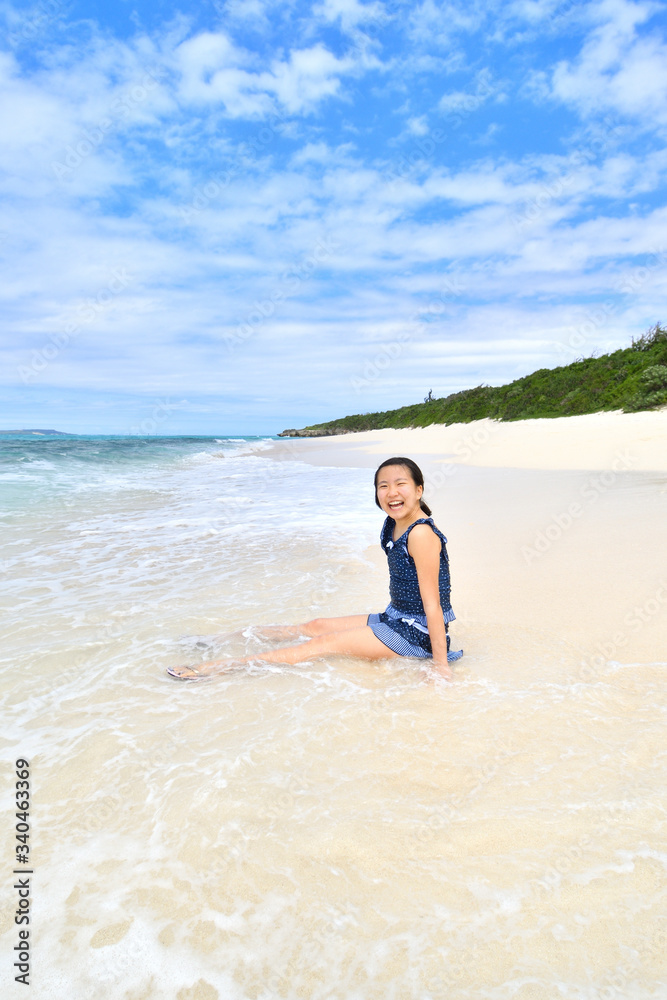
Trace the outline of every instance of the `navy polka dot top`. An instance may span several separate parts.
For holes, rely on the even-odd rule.
[[[408,551],[408,537],[410,532],[416,525],[424,523],[429,525],[441,541],[439,584],[440,602],[446,621],[451,621],[454,617],[450,601],[451,586],[448,556],[446,546],[447,539],[434,524],[432,517],[417,519],[394,543],[393,538],[395,523],[394,518],[386,517],[381,534],[381,545],[387,556],[390,575],[390,593],[391,603],[398,611],[421,615],[425,614],[420,594],[416,566]]]

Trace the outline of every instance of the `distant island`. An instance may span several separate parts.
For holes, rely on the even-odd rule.
[[[18,430],[0,430],[0,435],[23,435],[25,434],[57,436],[74,436],[67,433],[51,429],[20,429]]]
[[[667,329],[657,323],[627,348],[597,357],[581,358],[566,366],[540,370],[500,387],[481,385],[440,398],[430,396],[423,402],[388,411],[349,416],[300,429],[283,430],[279,437],[315,437],[344,434],[376,429],[422,427],[434,424],[465,423],[484,418],[506,421],[579,415],[608,410],[631,412],[658,408],[667,404]]]

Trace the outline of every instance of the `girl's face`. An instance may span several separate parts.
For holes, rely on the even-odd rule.
[[[419,502],[423,492],[423,488],[415,484],[408,469],[404,466],[390,465],[382,468],[379,473],[377,483],[377,497],[383,511],[396,520],[402,520],[409,516],[415,516],[420,510]]]

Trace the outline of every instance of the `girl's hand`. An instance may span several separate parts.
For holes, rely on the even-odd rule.
[[[433,669],[436,674],[444,679],[449,680],[453,680],[453,673],[451,668],[447,662],[432,660],[431,663]]]

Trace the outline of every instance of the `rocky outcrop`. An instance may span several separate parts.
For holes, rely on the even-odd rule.
[[[328,427],[324,428],[287,429],[277,435],[279,437],[315,437],[332,436],[351,433],[354,432],[344,427]]]

